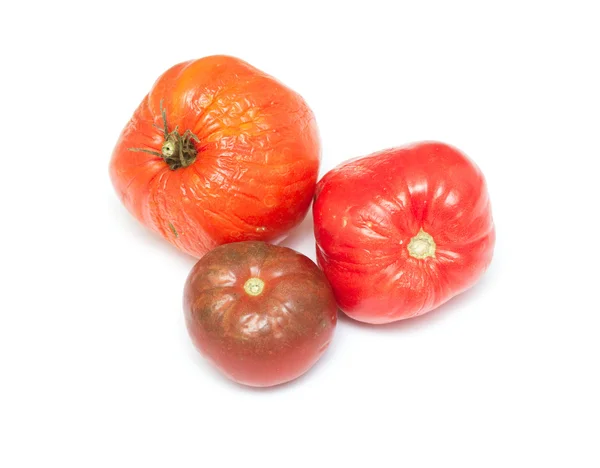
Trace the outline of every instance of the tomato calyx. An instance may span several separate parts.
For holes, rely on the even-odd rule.
[[[423,259],[429,257],[434,257],[435,259],[436,244],[432,236],[426,232],[421,228],[417,234],[411,239],[407,247],[410,255],[411,256],[418,259]]]
[[[256,296],[260,295],[263,291],[265,284],[263,280],[257,277],[252,277],[247,280],[244,285],[244,289],[247,294],[252,296]]]
[[[161,152],[151,150],[142,148],[127,148],[131,151],[145,152],[162,158],[168,165],[171,170],[175,170],[182,167],[187,167],[195,161],[197,154],[197,150],[193,142],[200,142],[199,138],[189,129],[180,135],[178,126],[171,132],[168,131],[166,112],[163,106],[163,102],[161,99],[160,108],[164,126],[163,130],[164,134],[164,142],[161,148]]]

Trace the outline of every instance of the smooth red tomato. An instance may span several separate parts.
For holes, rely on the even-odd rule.
[[[475,164],[459,151],[445,144],[427,142],[403,148],[390,149],[347,162],[327,173],[318,185],[313,209],[318,262],[332,285],[339,306],[350,317],[369,323],[385,323],[420,315],[430,311],[473,285],[490,264],[495,240],[495,231],[484,177]]]
[[[333,335],[337,319],[337,307],[331,288],[322,272],[310,259],[290,249],[259,242],[239,242],[217,247],[199,260],[192,270],[185,285],[184,306],[187,328],[197,349],[228,377],[240,383],[253,386],[271,386],[295,379],[310,369],[327,348]]]
[[[268,75],[236,58],[225,56],[212,56],[179,64],[164,72],[141,103],[119,138],[110,165],[111,180],[120,198],[130,212],[141,222],[183,251],[198,257],[220,244],[244,240],[278,241],[305,217],[314,193],[320,158],[320,144],[314,116],[302,97]]]

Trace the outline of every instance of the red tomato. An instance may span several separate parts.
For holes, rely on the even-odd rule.
[[[332,285],[339,306],[350,317],[365,322],[379,324],[421,315],[435,308],[473,285],[487,268],[491,260],[495,239],[495,232],[486,185],[482,173],[467,157],[452,147],[439,143],[423,143],[408,147],[387,150],[347,162],[329,172],[319,183],[313,209],[318,262]]]
[[[310,259],[290,249],[259,242],[240,242],[217,247],[199,260],[190,273],[184,290],[184,309],[188,330],[197,349],[228,377],[237,382],[253,386],[271,386],[292,380],[306,372],[319,358],[329,345],[337,320],[337,308],[331,288],[322,272]]]
[[[117,193],[129,211],[145,225],[185,252],[198,257],[220,244],[243,240],[277,241],[304,218],[314,193],[320,158],[320,145],[314,116],[301,96],[269,76],[237,58],[225,56],[212,56],[179,64],[164,72],[141,103],[119,138],[110,165],[110,175]]]

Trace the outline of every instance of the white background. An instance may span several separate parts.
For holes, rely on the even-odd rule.
[[[274,466],[465,467],[600,466],[600,455],[598,255],[600,89],[598,16],[593,1],[419,2],[343,2],[171,1],[154,2],[16,2],[2,7],[0,219],[0,467],[165,467]],[[182,286],[194,261],[138,225],[119,204],[108,179],[108,162],[119,132],[160,73],[177,62],[217,53],[233,54],[270,73],[303,95],[317,116],[323,143],[322,173],[348,158],[424,139],[442,140],[461,148],[479,164],[488,179],[498,237],[493,265],[476,287],[427,316],[390,326],[364,326],[341,317],[332,347],[312,371],[293,383],[269,390],[251,390],[226,381],[196,354],[186,334],[181,307]],[[311,217],[285,243],[314,258]]]

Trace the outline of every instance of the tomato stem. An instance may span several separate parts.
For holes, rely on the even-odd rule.
[[[161,148],[161,152],[151,150],[142,148],[127,148],[131,151],[138,152],[145,152],[162,158],[168,165],[171,170],[175,170],[181,167],[187,167],[195,161],[197,154],[197,150],[193,142],[200,142],[199,138],[189,129],[180,135],[178,125],[171,133],[168,130],[166,111],[163,106],[163,99],[160,102],[160,108],[164,126],[163,130],[164,134],[164,142]]]

